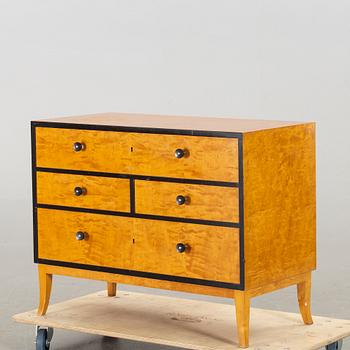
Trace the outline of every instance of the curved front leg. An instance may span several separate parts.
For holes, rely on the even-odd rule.
[[[307,274],[307,276],[305,280],[297,284],[297,291],[299,307],[302,318],[305,324],[309,325],[313,324],[312,316],[311,311],[311,272]]]
[[[46,314],[50,299],[52,284],[52,274],[50,274],[46,273],[45,267],[40,265],[38,266],[39,278],[39,283],[40,293],[39,306],[37,312],[37,314],[41,316]]]

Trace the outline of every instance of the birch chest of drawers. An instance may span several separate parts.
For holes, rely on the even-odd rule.
[[[117,283],[123,283],[232,298],[235,302],[238,342],[241,347],[248,347],[250,301],[253,297],[295,284],[303,322],[312,324],[310,306],[311,271],[315,269],[316,261],[315,218],[315,130],[314,123],[140,115],[107,113],[96,115],[60,118],[32,122],[34,257],[39,269],[40,299],[38,313],[43,316],[48,308],[53,274],[107,281],[107,295],[115,297]]]

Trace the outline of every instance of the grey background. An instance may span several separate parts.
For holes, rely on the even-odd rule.
[[[314,274],[313,293],[313,314],[350,319],[350,261],[349,257],[350,143],[348,134],[350,113],[350,2],[346,0],[330,1],[315,0],[273,1],[209,1],[205,0],[113,1],[70,0],[36,1],[0,0],[0,116],[1,120],[0,159],[1,168],[0,179],[0,349],[33,349],[33,327],[16,324],[9,319],[12,314],[34,308],[38,299],[36,268],[32,261],[32,243],[29,121],[34,118],[111,111],[196,115],[317,121],[318,271]],[[165,349],[165,347],[122,341],[114,341],[100,337],[59,331],[54,338],[53,349]],[[104,288],[102,283],[66,278],[55,278],[52,300],[58,301]],[[289,289],[254,299],[253,306],[297,312],[295,288]]]

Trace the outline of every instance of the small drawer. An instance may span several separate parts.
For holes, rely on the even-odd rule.
[[[164,182],[135,180],[135,204],[136,212],[140,214],[145,214],[205,220],[239,223],[239,189],[234,187],[224,187],[203,185]]]
[[[135,267],[141,271],[148,271],[163,274],[231,283],[240,283],[239,236],[239,229],[223,227],[174,222],[161,221],[141,219],[137,219],[134,224],[136,248],[134,258]]]
[[[232,228],[131,218],[107,215],[84,213],[38,208],[38,258],[43,259],[131,270],[198,279],[235,283],[240,283],[239,242],[239,229]]]
[[[238,182],[238,139],[232,138],[222,138],[198,136],[169,135],[155,134],[151,135],[150,134],[131,134],[133,150],[132,154],[133,164],[133,172],[136,174],[175,178],[196,179],[231,182]]]
[[[37,208],[38,234],[38,258],[43,259],[98,266],[130,269],[133,264],[133,223],[132,218],[109,215],[95,214],[49,209]]]
[[[132,173],[128,133],[119,132],[69,129],[36,127],[36,167],[65,169],[115,173]]]
[[[84,208],[124,212],[130,212],[130,181],[127,179],[101,177],[42,172],[37,172],[37,202],[40,204],[45,204]]]
[[[238,140],[234,138],[223,138],[196,136],[154,134],[68,129],[36,127],[36,167],[67,169],[152,176],[210,180],[215,181],[238,182]]]

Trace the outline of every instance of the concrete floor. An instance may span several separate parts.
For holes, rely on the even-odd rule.
[[[10,319],[13,314],[35,308],[37,304],[38,294],[36,268],[32,260],[32,249],[31,210],[29,201],[17,202],[9,200],[6,207],[1,208],[0,263],[1,268],[0,309],[0,350],[25,349],[34,350],[34,326],[17,324]],[[334,232],[330,235],[326,232],[318,232],[318,271],[314,274],[313,285],[313,314],[339,318],[350,319],[350,266],[348,254],[348,235]],[[56,330],[51,349],[58,350],[78,349],[95,350],[117,349],[122,350],[136,349],[143,350],[163,350],[175,348],[115,339],[79,333]],[[103,289],[106,284],[98,282],[62,277],[55,277],[53,286],[52,303]],[[288,288],[253,300],[253,306],[293,312],[298,312],[295,288]],[[121,289],[135,290],[152,293],[167,294],[176,294],[165,291],[147,289],[121,285]],[[180,293],[176,293],[177,296],[193,298],[199,298],[221,302],[230,303],[229,299],[213,298]],[[350,350],[350,340],[345,340],[343,350]],[[14,217],[12,213],[21,213],[20,217]]]

